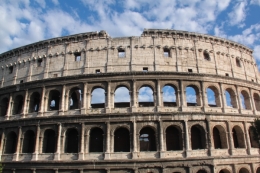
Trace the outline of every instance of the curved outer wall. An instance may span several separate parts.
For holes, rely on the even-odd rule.
[[[240,44],[213,36],[181,31],[146,29],[140,37],[111,38],[105,31],[85,33],[42,41],[11,50],[0,55],[0,65],[1,69],[0,78],[0,132],[1,136],[0,155],[5,167],[4,172],[81,172],[180,172],[184,173],[211,172],[237,173],[260,172],[259,148],[253,139],[250,129],[251,124],[260,114],[260,91],[258,70],[250,49]],[[120,128],[126,130],[129,136],[129,151],[117,152],[116,138]],[[129,90],[130,102],[122,106],[113,103],[116,89],[123,85]],[[153,90],[153,105],[138,102],[139,89],[144,86],[148,86]],[[144,151],[144,144],[140,141],[142,132],[148,129],[152,132],[154,147],[151,151]],[[105,92],[105,100],[104,104],[96,106],[91,103],[92,91],[96,88],[103,88]],[[99,129],[103,134],[102,151],[95,151],[90,144],[93,139],[95,129]],[[176,98],[175,103],[167,104],[163,99],[163,89],[165,85],[174,87]],[[186,87],[193,87],[196,93],[196,104],[187,103],[186,94]],[[216,105],[212,106],[208,101],[207,94],[207,88],[211,88],[215,92]],[[50,150],[46,130],[52,131],[54,135],[53,139],[55,147]],[[178,143],[179,149],[171,148],[171,138],[169,134],[178,135]],[[226,91],[231,95],[232,107],[227,106]],[[71,107],[71,98],[77,98],[78,103],[77,107]],[[49,105],[56,99],[57,108]],[[170,133],[169,126],[178,131]],[[201,138],[198,143],[197,134]],[[245,100],[242,103],[241,94]],[[70,140],[78,142],[71,144]],[[81,90],[77,94],[73,95],[76,91]]]

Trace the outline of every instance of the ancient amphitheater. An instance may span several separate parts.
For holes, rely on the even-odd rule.
[[[134,37],[111,38],[105,31],[84,33],[41,41],[11,50],[0,55],[0,88],[0,154],[5,173],[81,173],[85,172],[102,173],[109,172],[134,173],[260,173],[260,167],[259,146],[253,137],[251,124],[255,118],[260,116],[260,78],[256,63],[252,55],[252,50],[238,43],[213,36],[190,32],[170,30],[145,29],[140,37]],[[138,98],[142,87],[151,88],[153,101],[141,102]],[[115,102],[118,88],[125,88],[129,94],[129,101],[123,102]],[[177,98],[173,101],[165,101],[163,87],[171,87]],[[194,89],[196,101],[192,103],[187,98],[186,88]],[[94,93],[97,89],[105,92],[99,92],[99,96],[104,98],[103,102],[94,103]],[[208,91],[214,92],[214,103],[209,102]]]

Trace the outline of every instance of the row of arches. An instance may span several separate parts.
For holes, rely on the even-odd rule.
[[[232,136],[233,144],[229,144],[225,129],[220,124],[213,127],[213,133],[212,137],[214,149],[226,149],[231,147],[228,145],[233,145],[234,148],[246,148],[245,137],[242,129],[237,125],[232,128]],[[184,150],[185,138],[184,134],[180,127],[173,125],[169,125],[165,131],[165,151],[173,151]],[[139,132],[139,151],[159,151],[158,145],[160,145],[158,141],[158,132],[153,127],[145,126]],[[113,138],[113,152],[128,152],[133,151],[132,146],[133,146],[131,133],[128,128],[120,127],[114,131]],[[89,133],[89,138],[84,140],[90,142],[85,146],[88,146],[88,152],[104,152],[106,148],[105,144],[105,133],[100,127],[93,127]],[[192,150],[205,149],[208,147],[206,132],[202,126],[196,124],[191,127],[189,137]],[[65,133],[64,147],[63,152],[66,153],[78,153],[80,150],[80,139],[81,141],[80,132],[75,128],[68,128]],[[40,147],[40,153],[53,153],[57,152],[57,144],[58,136],[55,130],[51,129],[48,129],[44,131]],[[34,130],[27,130],[23,135],[20,148],[22,153],[31,153],[35,152],[36,136]],[[9,154],[15,153],[17,149],[18,137],[14,131],[11,131],[7,134],[6,139],[4,153]],[[254,138],[251,127],[249,129],[250,144],[252,148],[259,148],[258,144]]]
[[[253,94],[252,102],[250,98],[250,94],[243,89],[239,95],[240,103],[237,102],[237,96],[235,91],[231,88],[227,88],[225,91],[225,101],[227,107],[238,108],[241,103],[241,109],[253,110],[251,102],[255,104],[255,109],[260,112],[260,96],[256,93]],[[19,94],[13,97],[12,104],[9,104],[9,97],[3,97],[0,101],[0,116],[4,116],[7,115],[9,105],[13,106],[12,107],[11,114],[22,114],[24,107],[25,99],[23,94]],[[162,89],[162,103],[164,107],[171,107],[180,106],[180,98],[178,95],[180,94],[176,87],[172,85],[165,85]],[[156,101],[156,96],[154,92],[150,86],[144,86],[139,89],[138,94],[138,107],[146,107],[158,105]],[[113,107],[117,108],[124,107],[130,107],[132,103],[131,100],[131,95],[129,89],[125,86],[121,86],[116,89],[114,95],[114,103]],[[66,110],[80,109],[84,104],[82,100],[83,96],[83,93],[80,87],[75,87],[70,89],[68,98],[65,106]],[[106,93],[104,88],[98,87],[94,87],[91,93],[90,106],[92,108],[105,108],[106,104],[108,104],[106,100]],[[194,85],[188,85],[185,90],[186,99],[186,106],[201,106],[202,102],[201,95],[198,87]],[[214,86],[209,86],[206,90],[207,103],[209,107],[220,107],[224,104],[221,99],[221,95],[218,89]],[[61,91],[53,89],[48,92],[48,99],[45,107],[47,107],[47,111],[57,110],[61,109]],[[36,91],[29,95],[28,104],[28,109],[26,113],[38,112],[40,109],[42,99],[40,93]]]

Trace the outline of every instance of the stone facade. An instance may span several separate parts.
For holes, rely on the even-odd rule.
[[[94,172],[171,173],[260,173],[259,147],[253,137],[250,128],[254,119],[260,116],[260,97],[259,73],[251,49],[234,42],[213,36],[182,31],[145,29],[140,37],[111,38],[105,31],[85,33],[46,40],[11,50],[0,55],[1,78],[0,99],[0,131],[1,137],[0,153],[1,159],[5,166],[4,172],[44,172],[62,173],[73,172]],[[139,89],[145,86],[151,88],[152,92],[153,102],[147,103],[138,102]],[[128,89],[131,101],[123,103],[115,103],[115,97],[116,91],[120,86]],[[166,103],[163,98],[163,86],[170,86],[175,90],[176,102]],[[102,88],[105,92],[105,102],[98,104],[92,104],[92,93],[97,88]],[[186,97],[186,87],[191,87],[195,90],[196,103],[189,103]],[[207,92],[209,87],[215,94],[215,105],[208,103]],[[228,106],[226,95],[228,91],[232,106]]]

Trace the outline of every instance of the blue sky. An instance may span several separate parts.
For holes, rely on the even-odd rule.
[[[106,30],[111,37],[136,36],[140,36],[144,28],[172,29],[203,33],[217,36],[229,39],[238,42],[247,46],[253,50],[259,68],[260,66],[260,0],[174,0],[159,0],[157,1],[145,0],[53,0],[0,0],[0,54],[14,48],[42,40],[67,35],[85,32]]]

